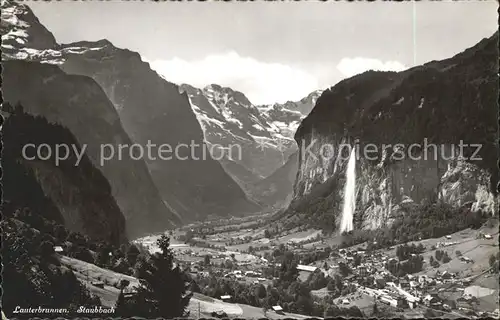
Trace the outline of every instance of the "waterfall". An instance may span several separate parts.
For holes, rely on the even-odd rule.
[[[356,173],[355,169],[356,165],[356,155],[355,148],[353,148],[350,156],[346,172],[346,182],[344,192],[344,201],[340,232],[348,231],[346,232],[353,231],[353,215],[355,211],[356,201],[356,194],[355,190],[356,186]]]

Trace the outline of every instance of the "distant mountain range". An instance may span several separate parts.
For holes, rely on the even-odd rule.
[[[297,151],[297,146],[293,138],[294,133],[302,120],[312,109],[321,91],[314,91],[300,101],[269,105],[253,105],[243,93],[228,88],[213,84],[201,89],[185,84],[180,86],[180,90],[187,93],[193,110],[203,131],[206,143],[211,146],[213,156],[221,162],[224,168],[252,198],[264,205],[276,205],[276,199],[269,194],[262,196],[262,187],[267,182],[271,182],[272,178],[261,181],[283,166],[291,154]],[[288,181],[273,181],[276,190],[281,189],[291,190],[292,182]],[[272,193],[267,185],[264,189]]]
[[[7,103],[3,103],[2,114],[6,119],[2,129],[3,150],[2,155],[2,165],[4,172],[2,179],[4,187],[2,211],[10,214],[19,210],[30,210],[33,215],[41,215],[38,221],[45,219],[59,225],[65,225],[68,230],[86,235],[94,240],[104,241],[117,245],[124,243],[127,237],[125,219],[112,194],[110,185],[106,179],[92,163],[86,154],[83,155],[78,166],[74,166],[76,157],[74,153],[56,165],[54,152],[48,154],[49,159],[44,161],[39,159],[28,160],[22,157],[22,148],[29,143],[37,145],[45,144],[51,146],[54,150],[58,144],[63,144],[81,147],[68,129],[60,125],[49,123],[46,118],[27,114],[19,104],[14,107]],[[34,149],[29,151],[29,158],[35,153]]]

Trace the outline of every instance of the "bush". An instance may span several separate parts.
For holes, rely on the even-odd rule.
[[[330,280],[327,285],[327,290],[332,292],[336,290],[336,285],[334,281],[335,280]]]
[[[444,253],[443,251],[439,250],[438,249],[435,253],[435,258],[439,261],[441,261],[443,257]]]
[[[445,253],[444,251],[444,254],[442,258],[442,262],[445,263],[449,263],[447,262],[451,261],[451,259],[446,251]]]
[[[430,256],[429,260],[429,264],[434,268],[438,268],[440,266],[439,262],[435,260],[433,256]]]

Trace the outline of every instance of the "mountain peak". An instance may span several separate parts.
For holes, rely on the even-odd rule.
[[[47,52],[43,53],[41,51],[57,48],[58,45],[52,33],[43,26],[28,6],[19,3],[14,1],[4,0],[1,3],[1,17],[2,23],[1,27],[2,41],[2,57],[6,60],[18,59],[25,60],[31,55],[39,57],[47,56]]]

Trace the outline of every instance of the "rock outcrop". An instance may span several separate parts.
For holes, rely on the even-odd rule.
[[[483,40],[473,47],[449,59],[431,62],[402,72],[378,72],[370,71],[342,81],[322,94],[311,113],[303,120],[294,137],[299,145],[299,167],[294,188],[294,199],[288,211],[291,215],[306,211],[312,215],[324,215],[326,211],[336,224],[340,223],[346,163],[349,155],[348,147],[357,147],[356,177],[357,209],[354,217],[356,228],[376,228],[390,223],[401,207],[413,203],[444,201],[456,206],[468,205],[473,210],[480,210],[494,214],[496,210],[496,186],[498,182],[497,150],[498,47],[498,34]]]

